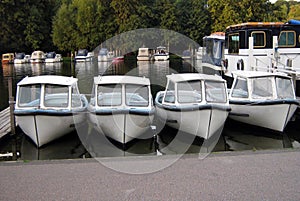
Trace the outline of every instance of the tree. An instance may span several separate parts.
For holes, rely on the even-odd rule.
[[[292,5],[288,14],[288,19],[291,19],[300,20],[300,4],[295,4],[297,5]]]

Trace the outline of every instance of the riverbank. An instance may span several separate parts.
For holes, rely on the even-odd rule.
[[[193,154],[184,156],[170,166],[154,173],[137,175],[132,175],[118,172],[104,166],[94,159],[59,160],[47,161],[17,162],[6,162],[0,163],[0,185],[1,191],[0,200],[300,200],[300,194],[299,190],[300,180],[299,168],[300,164],[300,149],[286,149],[282,150],[231,152],[213,153],[201,161],[198,155]],[[147,157],[105,158],[106,162],[117,163],[121,168],[131,163],[138,161],[143,163],[159,164],[175,156],[167,156],[153,157]]]

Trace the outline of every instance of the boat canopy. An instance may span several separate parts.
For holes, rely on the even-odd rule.
[[[145,77],[127,76],[97,76],[99,77],[94,77],[94,84],[98,85],[99,84],[123,84],[121,83],[128,84],[133,84],[146,85],[150,85],[150,83],[149,79]]]
[[[17,53],[15,58],[18,59],[24,59],[25,55],[25,53]]]
[[[53,75],[40,75],[42,76],[30,77],[26,77],[18,83],[18,86],[22,85],[39,84],[46,84],[63,85],[72,85],[77,82],[78,79],[77,78],[61,76]]]
[[[290,78],[289,76],[283,73],[278,72],[274,73],[269,72],[255,71],[234,71],[231,73],[235,76],[238,76],[246,78],[254,78],[259,77],[276,76]]]
[[[174,82],[180,82],[194,80],[205,80],[220,81],[224,82],[226,81],[219,76],[215,75],[200,74],[196,73],[185,73],[183,74],[175,74],[167,75],[167,78],[170,80]]]

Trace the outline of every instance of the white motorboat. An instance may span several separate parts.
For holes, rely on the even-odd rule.
[[[31,55],[30,62],[33,63],[44,63],[46,58],[45,53],[42,51],[34,51]]]
[[[88,52],[88,50],[84,49],[80,49],[79,51],[78,49],[77,55],[75,57],[75,61],[78,62],[86,62],[93,61],[94,55],[94,53],[92,52]]]
[[[29,136],[36,145],[40,147],[74,130],[75,128],[75,123],[79,123],[85,120],[85,111],[88,103],[86,97],[83,95],[79,94],[77,83],[77,78],[51,75],[42,75],[44,76],[26,77],[17,84],[17,90],[15,110],[14,113],[16,117],[16,121],[25,134]],[[76,117],[76,122],[73,121]]]
[[[207,139],[216,134],[220,134],[222,131],[230,109],[227,91],[226,81],[220,77],[215,75],[209,75],[194,73],[188,73],[184,74],[177,74],[167,75],[167,83],[166,90],[158,92],[155,99],[156,113],[160,120],[169,126],[184,132]]]
[[[16,53],[15,59],[14,60],[14,64],[20,64],[29,63],[30,61],[30,55],[25,55],[25,53]]]
[[[101,48],[98,54],[98,62],[103,62],[112,61],[112,60],[114,56],[113,52],[108,51],[108,49],[106,48]]]
[[[46,63],[51,63],[62,62],[63,60],[62,56],[60,55],[62,54],[57,54],[54,52],[50,52],[46,54],[45,64]]]
[[[229,117],[237,121],[282,132],[289,121],[292,117],[300,102],[296,98],[292,79],[284,74],[280,73],[273,73],[253,71],[233,71],[234,80],[229,97],[232,110],[230,113]]]
[[[130,141],[139,137],[149,129],[154,117],[154,111],[153,101],[150,88],[150,82],[148,78],[131,76],[116,76],[99,76],[94,78],[94,85],[91,100],[88,108],[90,120],[96,127],[96,129],[110,138],[120,143],[125,144]]]
[[[166,47],[162,46],[158,46],[160,47],[157,47],[156,53],[153,55],[155,61],[165,61],[169,59],[169,53],[167,51]]]
[[[149,61],[151,57],[151,55],[149,49],[149,48],[142,47],[144,48],[139,48],[138,53],[137,60],[140,61]]]

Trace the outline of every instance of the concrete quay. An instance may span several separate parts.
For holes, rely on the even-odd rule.
[[[120,169],[128,167],[132,168],[131,164],[136,164],[136,168],[146,168],[142,165],[151,166],[146,170],[150,172],[152,168],[167,161],[171,161],[177,156],[153,156],[137,157],[107,158],[100,161],[93,159],[68,160],[17,162],[0,162],[0,200],[73,200],[190,200],[300,200],[300,149],[290,150],[281,150],[233,152],[213,153],[201,160],[198,155],[185,155],[171,165],[156,172],[145,174],[130,174],[122,173],[106,167],[102,164]]]

